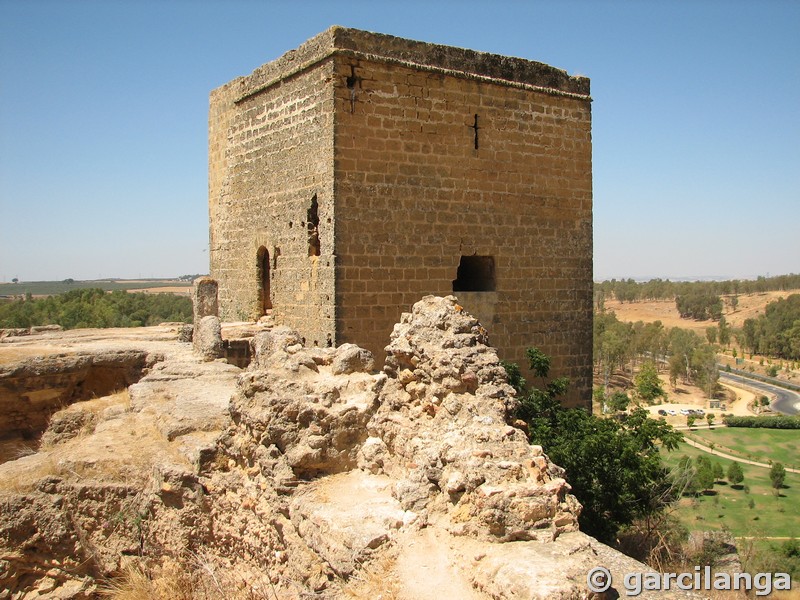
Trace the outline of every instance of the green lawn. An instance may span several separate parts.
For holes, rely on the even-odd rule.
[[[769,478],[769,469],[741,464],[744,475],[743,485],[749,486],[749,494],[743,489],[732,488],[727,482],[714,485],[714,494],[682,499],[676,514],[690,530],[707,530],[727,528],[736,536],[771,537],[800,537],[800,475],[788,473],[780,497],[774,497]],[[674,467],[682,456],[686,455],[694,459],[701,451],[682,443],[676,451],[663,454],[668,466]],[[731,461],[704,453],[714,461],[719,462],[726,474]],[[746,438],[743,434],[740,441],[746,445]],[[754,505],[750,508],[751,499]]]
[[[716,450],[760,462],[781,462],[786,467],[800,468],[800,430],[782,430],[772,429],[716,427],[712,429],[700,429],[688,432],[690,437],[702,443],[708,444],[713,443]]]

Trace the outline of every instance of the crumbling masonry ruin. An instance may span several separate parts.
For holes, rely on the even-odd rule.
[[[591,116],[589,80],[537,62],[414,41],[335,26],[270,63],[211,92],[209,194],[211,275],[219,284],[219,317],[224,321],[254,320],[269,312],[277,322],[299,331],[307,345],[328,346],[354,342],[372,351],[381,362],[385,341],[402,312],[426,294],[455,295],[463,306],[481,320],[503,359],[523,361],[525,347],[538,346],[553,358],[553,371],[571,378],[570,403],[589,405],[591,384],[592,222]]]

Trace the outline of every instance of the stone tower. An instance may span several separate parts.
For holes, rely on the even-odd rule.
[[[277,322],[298,330],[309,345],[336,345],[351,341],[371,350],[380,359],[395,321],[425,294],[456,295],[463,306],[481,320],[502,358],[523,363],[525,347],[538,346],[553,358],[553,373],[571,377],[570,404],[590,405],[592,354],[592,184],[589,80],[540,63],[334,26],[270,63],[211,92],[209,190],[211,276],[219,282],[219,315],[224,321],[255,320],[269,310]]]

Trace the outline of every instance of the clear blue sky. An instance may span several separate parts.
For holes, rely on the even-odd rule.
[[[717,276],[743,278],[800,271],[800,1],[671,1],[498,2],[336,1],[327,2],[44,0],[0,0],[0,281],[108,277],[160,277],[207,272],[207,96],[212,89],[275,58],[333,24],[537,60],[591,78],[593,99],[595,278]]]

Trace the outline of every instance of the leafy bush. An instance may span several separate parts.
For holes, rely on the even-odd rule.
[[[786,473],[785,468],[782,463],[778,462],[772,464],[770,471],[770,478],[772,487],[778,490],[783,487],[785,479]]]
[[[600,418],[582,409],[562,407],[558,399],[566,390],[568,382],[564,377],[544,383],[549,373],[549,358],[536,349],[528,349],[527,354],[531,370],[542,382],[542,388],[518,386],[520,405],[518,416],[527,423],[530,441],[543,447],[550,458],[566,470],[566,478],[572,487],[572,492],[584,507],[579,518],[581,530],[608,543],[613,543],[620,528],[641,517],[654,515],[662,512],[668,502],[677,497],[669,472],[661,460],[660,449],[673,450],[683,437],[663,421],[650,420],[647,412],[640,408],[614,419]],[[519,383],[518,371],[511,368],[510,380]]]
[[[800,359],[800,294],[793,294],[784,299],[779,299],[766,305],[764,314],[755,319],[746,319],[743,325],[744,345],[752,352],[792,360]],[[778,367],[774,366],[769,369],[771,377],[777,375]]]
[[[38,299],[28,298],[0,304],[0,327],[15,328],[28,328],[33,326],[55,324],[60,325],[66,329],[81,328],[134,327],[152,325],[167,321],[176,322],[189,322],[192,318],[192,306],[189,298],[170,294],[129,293],[122,291],[107,293],[97,288],[87,288]]]
[[[682,318],[690,318],[698,320],[704,320],[708,319],[719,320],[722,315],[722,301],[719,295],[713,293],[699,292],[692,292],[688,294],[676,296],[676,307],[679,313]]]
[[[800,429],[800,418],[793,416],[771,416],[767,417],[749,416],[740,416],[726,415],[723,420],[725,424],[729,427],[758,428],[777,429]]]

